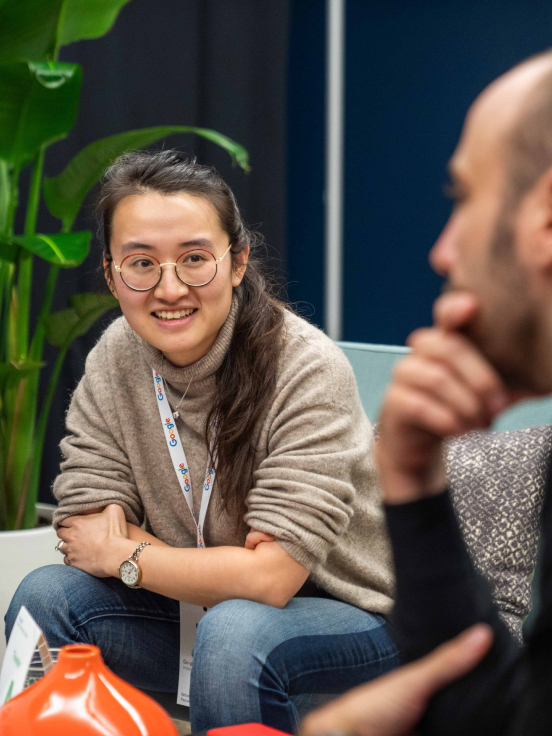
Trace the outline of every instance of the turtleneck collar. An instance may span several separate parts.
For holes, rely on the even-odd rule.
[[[227,318],[221,328],[213,345],[207,354],[192,364],[182,367],[175,366],[164,357],[162,352],[139,337],[125,320],[125,326],[130,336],[137,340],[141,346],[145,362],[162,376],[164,380],[177,389],[185,389],[192,379],[195,387],[201,382],[213,376],[221,365],[228,350],[234,331],[239,305],[238,297],[234,291],[231,307]]]

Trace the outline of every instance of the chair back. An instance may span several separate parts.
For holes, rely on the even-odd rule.
[[[379,410],[387,384],[390,380],[394,364],[410,351],[408,347],[347,342],[339,342],[338,344],[351,363],[359,389],[360,397],[367,415],[372,422],[377,421]],[[552,424],[552,396],[541,399],[521,402],[498,417],[493,426],[493,431],[506,431]]]

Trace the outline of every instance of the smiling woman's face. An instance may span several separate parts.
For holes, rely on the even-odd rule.
[[[185,252],[199,248],[210,251],[217,260],[229,247],[229,236],[221,227],[217,211],[209,201],[202,197],[181,193],[167,195],[153,192],[125,197],[116,207],[112,219],[110,248],[113,261],[110,265],[111,285],[126,319],[135,332],[147,342],[162,351],[166,358],[176,365],[183,366],[197,361],[209,351],[229,313],[233,290],[242,280],[248,256],[248,248],[237,256],[228,255],[219,262],[216,277],[203,287],[190,287],[180,281],[173,266],[163,266],[163,275],[156,287],[147,291],[136,291],[125,285],[114,265],[120,266],[122,259],[130,254],[143,253],[153,256],[161,263],[175,263]],[[177,312],[192,309],[191,315],[176,319],[169,319]]]

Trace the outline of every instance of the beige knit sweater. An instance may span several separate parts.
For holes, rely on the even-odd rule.
[[[253,485],[247,497],[246,525],[274,535],[287,553],[311,570],[310,580],[344,601],[375,612],[389,612],[391,605],[392,567],[373,461],[373,431],[362,407],[351,367],[341,350],[322,332],[294,314],[286,313],[276,392],[268,413],[260,420],[256,436],[257,454]],[[236,299],[211,351],[196,363],[181,369],[167,362],[159,351],[139,338],[122,317],[112,323],[87,358],[85,374],[74,394],[67,417],[68,436],[61,443],[64,460],[53,491],[60,504],[54,522],[94,507],[114,503],[122,505],[128,521],[141,525],[145,513],[150,531],[158,538],[175,547],[195,547],[196,530],[174,470],[163,433],[152,376],[152,366],[164,377],[171,405],[176,406],[190,379],[194,377],[176,423],[190,468],[195,509],[198,513],[207,461],[204,428],[215,385],[215,375],[231,342],[238,305]],[[235,523],[216,507],[216,479],[205,526],[206,546],[243,545],[246,531],[235,532]]]

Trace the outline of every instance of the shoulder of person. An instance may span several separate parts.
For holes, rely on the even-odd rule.
[[[88,386],[93,393],[98,397],[110,394],[111,390],[125,391],[136,383],[143,370],[143,362],[141,352],[140,338],[136,335],[124,317],[120,316],[110,323],[88,355],[86,360],[84,374],[81,382]]]
[[[282,342],[282,350],[280,358],[280,374],[278,383],[283,386],[293,384],[315,384],[321,393],[328,397],[332,397],[331,401],[348,405],[360,402],[354,372],[347,358],[339,346],[320,329],[290,310],[286,310]]]
[[[116,366],[122,363],[127,366],[134,365],[128,360],[135,360],[139,352],[139,345],[137,337],[124,317],[120,316],[111,322],[102,334],[97,343],[88,354],[86,362],[86,372],[93,370],[106,370],[110,366]]]

